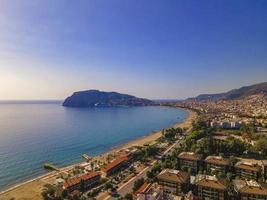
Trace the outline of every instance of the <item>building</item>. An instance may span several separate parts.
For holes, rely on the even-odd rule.
[[[165,169],[157,176],[159,185],[162,186],[165,195],[166,194],[179,194],[188,192],[190,180],[190,176],[187,172],[179,171],[180,170]]]
[[[214,200],[223,200],[227,199],[227,187],[225,181],[221,179],[216,178],[215,176],[203,175],[200,174],[196,176],[195,181],[196,188],[197,192],[196,191],[198,199],[205,200],[205,199]]]
[[[236,175],[240,177],[242,179],[249,179],[247,180],[253,179],[257,180],[260,177],[262,168],[261,166],[255,163],[245,162],[240,161],[235,164]]]
[[[146,181],[137,191],[135,197],[136,195],[136,200],[163,200],[163,189],[159,187],[156,187],[151,184],[148,184]]]
[[[220,124],[219,123],[215,121],[211,121],[210,123],[210,127],[213,128],[220,128]]]
[[[236,121],[232,121],[231,124],[231,128],[234,129],[239,129],[241,127],[241,123]]]
[[[107,176],[110,176],[122,169],[122,168],[127,166],[129,159],[130,158],[126,155],[124,156],[122,156],[116,159],[100,170]]]
[[[232,129],[239,129],[241,125],[241,123],[237,121],[211,121],[210,123],[210,127],[213,128],[217,128]]]
[[[184,171],[190,171],[192,173],[197,173],[199,171],[199,167],[201,163],[201,156],[192,152],[183,152],[178,155],[178,156],[180,168],[181,169]]]
[[[220,124],[221,128],[226,129],[230,129],[231,127],[231,123],[228,121],[222,121],[224,122],[220,122]]]
[[[84,189],[89,189],[95,186],[100,183],[100,179],[101,177],[99,173],[95,172],[91,171],[93,172],[89,172],[89,173],[66,180],[63,185],[63,189],[69,191],[67,192],[71,192],[75,190],[80,190],[82,185],[81,184],[82,180],[84,183]]]
[[[230,163],[229,159],[224,158],[220,156],[209,156],[203,161],[205,162],[207,171],[211,172],[212,171],[216,171],[224,173],[226,173],[229,168],[230,164]]]
[[[261,184],[253,180],[248,181],[246,180],[233,180],[234,188],[234,189],[236,193],[236,198],[234,199],[241,200],[266,200],[267,198],[267,190],[266,185]]]

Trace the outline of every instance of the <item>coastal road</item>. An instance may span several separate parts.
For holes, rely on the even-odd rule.
[[[121,186],[117,189],[118,194],[122,197],[126,195],[128,193],[132,193],[132,189],[134,185],[134,182],[139,179],[142,178],[146,178],[146,175],[147,171],[151,170],[152,166],[157,162],[155,161],[154,161],[150,164],[152,165],[145,168],[137,175],[131,179],[126,183]],[[104,199],[105,200],[116,200],[117,198],[109,196]]]
[[[153,166],[157,161],[156,160],[151,163],[151,166],[149,166],[145,168],[136,176],[131,179],[126,183],[121,186],[117,189],[118,194],[122,197],[126,195],[128,193],[132,193],[132,189],[135,181],[141,178],[146,178],[146,175],[147,171],[151,170]],[[178,140],[166,150],[165,150],[161,156],[162,157],[170,154],[177,145],[179,145],[184,138],[182,138]],[[114,197],[108,196],[103,200],[115,200],[118,198]]]

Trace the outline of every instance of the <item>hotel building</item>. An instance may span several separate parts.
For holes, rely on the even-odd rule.
[[[164,194],[176,194],[178,195],[182,193],[186,193],[188,191],[189,187],[190,180],[190,176],[187,172],[179,171],[180,170],[165,169],[157,176],[158,182],[159,185],[163,188]]]
[[[267,190],[266,185],[261,184],[253,180],[248,181],[246,180],[233,180],[234,188],[234,189],[236,193],[236,198],[234,199],[241,200],[266,200],[267,198]]]
[[[75,190],[80,190],[81,188],[81,181],[84,181],[84,189],[89,189],[99,184],[101,176],[96,172],[89,172],[89,173],[66,180],[64,184],[63,185],[63,189],[69,191],[67,192],[71,192]]]
[[[262,169],[263,168],[259,165],[254,163],[246,162],[244,162],[240,161],[235,164],[236,175],[240,177],[242,179],[248,179],[248,180],[252,179],[256,180],[260,177]]]
[[[104,173],[105,176],[110,176],[122,169],[124,167],[126,167],[129,161],[129,157],[126,155],[127,156],[122,156],[116,159],[100,170]]]
[[[178,156],[180,168],[181,169],[184,171],[186,171],[190,170],[192,174],[193,173],[197,173],[199,171],[199,167],[201,163],[201,156],[192,152],[183,152],[178,155]]]
[[[205,200],[207,199],[212,200],[226,200],[227,198],[227,188],[226,184],[224,180],[220,180],[214,176],[204,175],[199,175],[201,174],[197,175],[195,179],[195,183],[197,191],[197,195],[198,199]]]
[[[206,165],[206,167],[207,171],[211,172],[212,171],[216,171],[224,173],[226,173],[229,168],[230,164],[229,159],[224,158],[220,156],[208,156],[204,161],[204,162]]]

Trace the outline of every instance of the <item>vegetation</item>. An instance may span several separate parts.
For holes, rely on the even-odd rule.
[[[144,181],[145,183],[144,178],[141,178],[137,180],[134,182],[133,190],[134,192],[138,190],[144,183]]]
[[[172,128],[165,130],[162,131],[163,138],[168,141],[174,141],[177,135],[182,134],[184,130],[183,129],[178,127],[179,128]]]
[[[158,173],[162,170],[161,164],[158,163],[154,165],[150,171],[148,171],[146,175],[147,175],[148,181],[148,182],[152,182],[156,181],[156,177]]]
[[[267,138],[265,137],[264,138],[260,138],[256,143],[255,146],[255,150],[257,150],[259,152],[265,157],[267,156]]]
[[[133,195],[129,193],[127,193],[124,197],[124,199],[129,200],[133,200]]]
[[[142,148],[140,152],[136,154],[136,160],[137,160],[143,163],[147,162],[149,158],[156,156],[160,151],[160,148],[156,145],[149,145],[145,146],[143,149]]]
[[[45,189],[44,190],[41,194],[44,200],[61,200],[62,198],[56,194],[56,190],[55,187],[54,187],[51,185],[46,185]]]

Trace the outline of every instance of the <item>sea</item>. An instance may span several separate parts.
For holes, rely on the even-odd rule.
[[[175,108],[155,106],[147,107],[114,107],[92,108],[73,108],[63,107],[61,101],[0,101],[0,191],[24,181],[34,178],[47,172],[43,167],[45,162],[50,162],[59,167],[63,167],[72,164],[83,161],[82,154],[86,153],[91,156],[95,156],[106,152],[119,145],[149,134],[154,131],[160,130],[182,121],[188,116],[188,112],[184,110]]]

